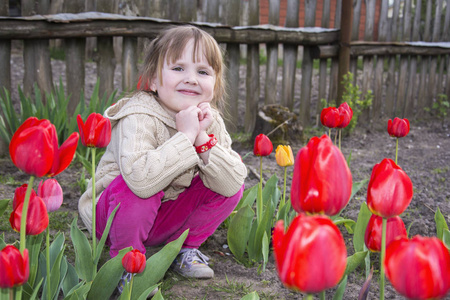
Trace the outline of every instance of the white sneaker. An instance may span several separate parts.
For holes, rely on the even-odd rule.
[[[209,258],[203,254],[197,249],[189,248],[183,248],[178,255],[172,264],[171,267],[174,271],[185,277],[194,278],[205,279],[209,279],[214,277],[214,272],[208,265]]]

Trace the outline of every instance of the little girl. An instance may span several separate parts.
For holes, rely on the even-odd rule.
[[[232,142],[218,111],[212,107],[224,101],[225,94],[224,69],[221,51],[216,41],[207,33],[193,26],[180,26],[165,31],[150,43],[146,57],[138,91],[128,98],[123,98],[105,111],[105,116],[110,119],[112,126],[112,139],[98,165],[96,173],[96,192],[98,196],[96,207],[96,234],[99,239],[105,228],[107,219],[116,206],[120,203],[108,236],[111,257],[117,256],[119,250],[130,246],[145,253],[147,246],[155,246],[176,240],[187,228],[189,233],[179,254],[172,265],[173,269],[186,277],[211,278],[215,274],[207,264],[208,258],[197,249],[232,212],[242,196],[244,180],[247,174],[246,168],[240,157],[231,147]],[[91,230],[92,217],[91,213],[92,189],[91,182],[79,202],[79,211],[84,224]]]

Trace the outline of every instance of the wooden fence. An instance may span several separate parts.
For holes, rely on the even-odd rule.
[[[72,98],[69,110],[73,110],[84,86],[84,65],[86,50],[94,38],[97,43],[97,66],[101,92],[112,92],[114,88],[114,39],[121,38],[122,90],[131,90],[137,82],[139,49],[142,38],[151,39],[167,26],[183,23],[192,23],[212,34],[218,42],[225,44],[230,92],[230,124],[238,125],[237,129],[253,132],[258,110],[263,104],[280,104],[295,112],[303,126],[313,125],[321,109],[320,98],[338,102],[338,79],[339,51],[350,46],[350,70],[355,76],[364,96],[371,90],[374,96],[372,107],[365,112],[365,119],[374,122],[396,116],[409,117],[422,114],[425,107],[430,107],[440,94],[450,96],[450,0],[425,1],[421,0],[395,0],[391,7],[388,0],[353,0],[353,17],[341,21],[342,0],[217,0],[149,1],[139,0],[122,2],[120,12],[118,1],[103,0],[91,1],[73,0],[61,2],[64,13],[45,15],[50,9],[44,5],[35,8],[36,3],[44,3],[44,0],[22,0],[22,17],[8,17],[7,1],[2,0],[0,8],[0,34],[0,85],[11,90],[11,40],[24,40],[24,90],[30,92],[35,81],[43,91],[51,91],[52,81],[50,67],[49,40],[64,39],[66,58],[66,91]],[[351,41],[348,45],[342,43],[339,27],[350,19],[352,24]],[[245,119],[239,119],[239,83],[245,80]],[[239,76],[241,45],[246,45],[245,78]],[[268,24],[260,24],[260,7],[269,6]],[[261,49],[265,50],[266,61],[263,69],[260,64]],[[284,27],[278,26],[281,14],[285,20]],[[359,40],[361,26],[364,30],[364,40]],[[301,70],[296,69],[299,56],[301,60]],[[319,14],[321,28],[316,27]],[[364,23],[359,22],[364,11]],[[259,74],[262,70],[266,72],[264,77]],[[259,82],[262,76],[266,82]],[[280,57],[283,64],[279,68]]]

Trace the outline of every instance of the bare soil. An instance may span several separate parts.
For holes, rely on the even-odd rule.
[[[436,236],[434,217],[435,212],[438,207],[450,224],[450,131],[448,122],[430,119],[424,120],[411,120],[411,132],[404,138],[400,139],[398,164],[406,171],[414,184],[414,197],[409,207],[401,216],[408,229],[410,225],[410,235]],[[165,299],[239,299],[247,293],[256,290],[262,299],[302,299],[305,295],[284,288],[277,275],[272,254],[265,272],[258,274],[258,265],[248,268],[236,262],[226,245],[226,228],[222,225],[199,249],[211,258],[211,265],[215,272],[215,278],[210,280],[187,280],[170,271],[165,276],[163,286]],[[347,157],[351,155],[350,167],[354,181],[368,179],[374,165],[386,158],[395,158],[395,140],[388,135],[385,128],[369,130],[358,126],[353,133],[342,140],[342,152]],[[62,209],[77,213],[77,203],[80,196],[80,190],[76,182],[81,176],[80,165],[72,164],[68,169],[56,177],[62,186],[64,193],[64,201]],[[2,158],[1,162],[0,175],[0,199],[12,199],[16,187],[27,182],[28,176],[17,169],[8,158]],[[245,187],[251,187],[259,181],[257,176],[259,165],[259,158],[252,155],[244,156],[253,149],[252,141],[236,141],[234,147],[240,153],[249,169]],[[363,271],[359,268],[348,277],[348,284],[343,299],[356,299],[364,281]],[[350,202],[341,214],[345,217],[356,220],[361,203],[366,200],[366,186]],[[276,164],[274,152],[268,157],[263,158],[264,180],[277,173],[282,185],[282,169]],[[378,276],[376,273],[367,299],[378,299]],[[386,299],[402,299],[388,283],[386,289]],[[23,67],[18,66],[14,73],[13,86],[19,84]],[[350,255],[352,250],[351,236],[341,227]],[[53,62],[57,65],[53,72],[63,76],[63,63]],[[302,141],[291,145],[295,153],[308,141]],[[378,254],[370,254],[376,269],[378,265]],[[322,134],[327,131],[319,126],[315,133]],[[334,291],[329,290],[325,299],[331,299]],[[292,177],[292,169],[288,177],[288,190]],[[96,74],[91,70],[89,74]],[[2,219],[8,218],[5,214]]]

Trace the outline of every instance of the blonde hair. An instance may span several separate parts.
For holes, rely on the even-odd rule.
[[[189,25],[184,25],[170,28],[164,31],[156,38],[151,42],[147,48],[144,64],[141,74],[141,83],[138,88],[140,90],[148,91],[150,84],[154,78],[160,78],[162,81],[162,71],[165,60],[169,63],[173,63],[182,56],[184,50],[189,41],[194,40],[193,61],[197,61],[199,55],[204,55],[209,64],[215,72],[216,79],[214,89],[214,95],[211,104],[216,107],[223,106],[225,101],[226,85],[224,75],[223,54],[218,44],[212,36],[206,32],[196,27]],[[198,53],[201,47],[203,53]]]

